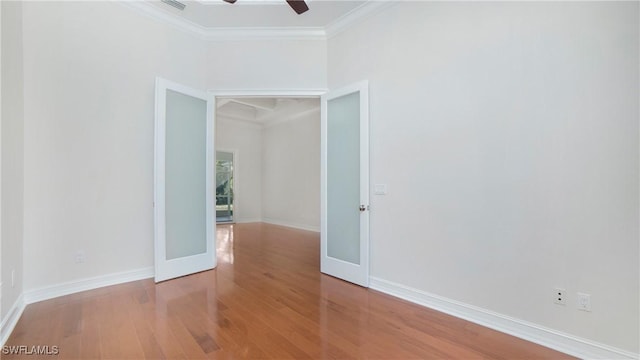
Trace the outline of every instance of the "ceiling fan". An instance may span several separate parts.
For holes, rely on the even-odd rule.
[[[286,0],[286,1],[289,5],[297,14],[301,14],[309,10],[308,6],[307,5],[304,0]],[[223,0],[226,2],[232,4],[233,4],[238,0]]]

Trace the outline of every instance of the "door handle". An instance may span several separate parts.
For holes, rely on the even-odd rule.
[[[360,212],[364,212],[366,209],[365,205],[360,205],[359,210]]]

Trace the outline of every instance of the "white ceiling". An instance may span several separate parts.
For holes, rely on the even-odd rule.
[[[318,98],[282,98],[252,97],[241,97],[237,98],[216,98],[216,116],[218,117],[248,122],[264,126],[268,126],[295,119],[302,115],[319,110],[320,103]]]
[[[326,39],[344,30],[352,24],[393,4],[396,0],[306,0],[310,10],[298,16],[284,0],[238,0],[234,5],[221,0],[177,0],[187,6],[182,11],[158,0],[145,0],[141,1],[131,0],[118,2],[142,14],[173,25],[206,40],[257,39]]]
[[[368,1],[350,1],[320,0],[306,1],[310,9],[306,12],[299,15],[294,12],[284,0],[239,0],[234,4],[229,4],[222,0],[177,0],[186,5],[185,9],[181,11],[158,0],[151,0],[151,4],[174,15],[201,26],[208,28],[251,28],[260,27],[275,28],[298,27],[316,27],[323,28],[365,4]]]

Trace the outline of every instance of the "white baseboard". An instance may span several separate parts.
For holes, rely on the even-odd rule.
[[[233,222],[238,223],[253,223],[262,222],[262,219],[260,218],[235,218],[234,217]]]
[[[27,291],[24,294],[24,303],[29,304],[58,297],[88,290],[134,281],[150,278],[154,276],[154,267],[148,267],[140,269],[109,274],[88,278],[57,284]]]
[[[4,345],[7,340],[15,327],[22,314],[24,310],[26,305],[23,298],[23,295],[21,294],[12,306],[4,319],[0,323],[0,347]]]
[[[315,226],[304,224],[293,223],[288,221],[278,219],[268,218],[264,218],[263,217],[262,222],[270,224],[288,227],[298,229],[315,232],[320,232],[320,230],[319,226]]]
[[[238,218],[233,220],[234,223],[242,224],[247,223],[258,223],[262,222],[270,224],[288,227],[298,229],[315,232],[320,232],[319,226],[315,226],[303,224],[293,223],[285,220],[269,218]]]
[[[564,333],[532,323],[453,300],[378,278],[370,277],[370,288],[462,319],[539,344],[570,355],[585,359],[639,359],[639,354],[634,353]]]

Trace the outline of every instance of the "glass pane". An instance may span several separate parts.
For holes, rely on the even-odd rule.
[[[360,265],[360,128],[360,94],[357,92],[328,101],[327,120],[327,256]]]
[[[176,92],[171,90],[167,90],[166,105],[166,122],[165,175],[166,187],[165,191],[166,203],[165,215],[166,229],[166,260],[194,255],[206,252],[206,114],[207,106],[206,101]]]
[[[232,221],[233,209],[233,153],[220,151],[216,151],[216,221],[221,222],[227,221]]]

